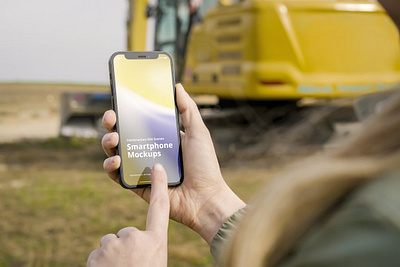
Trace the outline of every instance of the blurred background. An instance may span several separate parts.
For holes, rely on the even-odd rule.
[[[0,81],[0,266],[85,266],[89,253],[99,246],[101,236],[132,225],[144,230],[147,204],[134,194],[111,181],[101,168],[105,156],[100,146],[100,139],[104,133],[100,122],[104,111],[111,108],[108,67],[108,59],[113,52],[123,50],[161,50],[169,52],[174,57],[177,79],[194,98],[212,135],[224,178],[238,195],[247,202],[281,168],[309,155],[334,148],[337,141],[358,128],[360,114],[355,114],[353,107],[355,99],[365,94],[384,91],[398,85],[400,78],[400,54],[398,30],[379,2],[370,0],[288,1],[172,0],[61,1],[47,0],[29,1],[16,0],[0,2],[1,62]],[[191,230],[171,221],[169,232],[169,265],[174,266],[215,266],[207,244]],[[396,22],[400,18],[396,0],[383,0],[383,4]]]

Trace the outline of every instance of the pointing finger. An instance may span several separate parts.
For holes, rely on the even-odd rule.
[[[169,203],[168,186],[167,175],[162,165],[158,163],[153,166],[151,173],[151,193],[148,213],[147,216],[146,230],[153,231],[157,232],[163,235],[167,233],[169,218]]]

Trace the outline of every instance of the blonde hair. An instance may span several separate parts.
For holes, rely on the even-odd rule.
[[[238,231],[234,235],[222,255],[222,266],[273,266],[277,264],[312,226],[320,218],[349,192],[356,187],[384,173],[399,167],[400,159],[400,91],[396,91],[381,111],[367,120],[361,130],[345,142],[333,153],[321,155],[316,155],[292,166],[279,174],[257,197],[246,215],[238,226]]]

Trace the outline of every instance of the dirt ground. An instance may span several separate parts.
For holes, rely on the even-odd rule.
[[[0,133],[0,143],[17,141],[23,139],[41,139],[58,136],[59,126],[59,115],[60,93],[65,92],[79,92],[83,90],[85,92],[109,92],[108,86],[92,86],[41,84],[0,84],[0,125],[3,130]]]
[[[110,181],[102,169],[102,162],[105,157],[100,147],[100,141],[94,139],[58,138],[60,92],[108,92],[108,86],[17,84],[0,84],[0,208],[1,212],[0,229],[0,266],[84,266],[89,253],[97,247],[101,236],[132,224],[143,229],[148,205],[133,194]],[[221,166],[222,173],[227,182],[238,195],[246,201],[250,200],[277,171],[286,165],[327,148],[327,144],[333,135],[335,123],[354,121],[354,115],[351,109],[352,100],[338,101],[314,101],[296,106],[291,105],[271,108],[240,105],[236,109],[226,111],[202,110],[203,116],[210,130]],[[206,243],[192,231],[172,221],[169,232],[169,262],[171,266],[215,266]]]

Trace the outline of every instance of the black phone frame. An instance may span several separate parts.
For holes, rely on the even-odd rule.
[[[168,53],[163,51],[119,51],[112,54],[108,62],[109,66],[110,87],[111,91],[111,102],[112,108],[115,112],[117,118],[115,127],[117,132],[119,133],[118,107],[117,102],[115,81],[114,64],[114,58],[118,55],[124,55],[126,59],[139,60],[153,59],[157,59],[160,55],[164,55],[168,56],[170,60],[172,80],[172,84],[174,99],[175,111],[175,115],[177,128],[177,132],[179,147],[179,159],[180,167],[179,165],[181,176],[178,182],[170,183],[169,181],[167,186],[172,187],[178,186],[183,183],[184,175],[182,148],[180,130],[179,126],[180,122],[179,113],[177,104],[176,93],[175,81],[174,64],[172,56]],[[118,168],[119,176],[119,181],[121,186],[127,189],[143,188],[147,188],[151,187],[151,183],[143,185],[131,185],[126,183],[123,176],[123,167],[122,156],[119,170]],[[117,154],[119,154],[121,144],[120,133],[119,138],[117,149]]]

